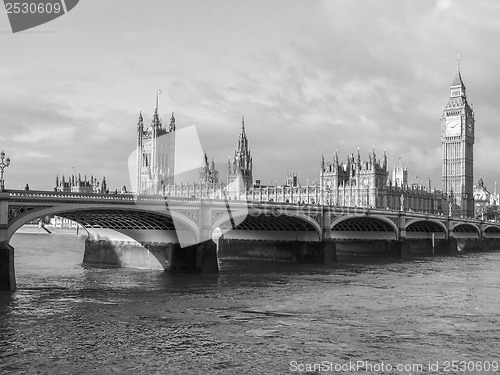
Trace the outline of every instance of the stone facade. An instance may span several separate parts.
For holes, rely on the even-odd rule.
[[[386,208],[396,210],[400,209],[434,213],[441,213],[443,208],[441,192],[431,190],[430,180],[426,186],[416,183],[408,184],[408,172],[406,168],[401,166],[401,162],[389,173],[387,162],[387,157],[385,153],[382,159],[377,159],[375,150],[370,151],[368,157],[362,161],[359,150],[356,155],[352,154],[348,156],[346,161],[340,161],[336,152],[332,161],[325,162],[324,156],[321,160],[320,171],[320,203],[328,205],[353,207]]]

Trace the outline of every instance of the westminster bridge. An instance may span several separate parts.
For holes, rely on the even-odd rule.
[[[455,254],[458,249],[473,250],[497,248],[500,243],[500,223],[431,213],[407,211],[404,207],[396,210],[295,203],[280,202],[278,197],[270,201],[262,201],[259,197],[246,195],[237,199],[196,198],[121,194],[94,194],[15,190],[4,190],[0,195],[0,290],[15,290],[14,251],[9,242],[14,233],[23,225],[38,218],[55,215],[75,221],[87,231],[83,264],[150,268],[194,272],[218,272],[217,256],[236,256],[328,264],[352,257],[375,256],[393,256],[397,258],[433,254]],[[215,231],[222,235],[218,239],[219,247],[218,252],[213,237]]]

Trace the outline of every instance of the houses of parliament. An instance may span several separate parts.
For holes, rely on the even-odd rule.
[[[284,185],[262,185],[259,180],[253,181],[253,165],[243,117],[233,157],[228,160],[226,172],[227,180],[223,182],[214,162],[205,154],[202,159],[199,174],[199,182],[191,187],[176,183],[175,178],[175,119],[172,112],[168,126],[164,127],[158,113],[158,97],[150,127],[146,128],[141,113],[137,125],[137,193],[191,196],[201,196],[205,191],[207,197],[237,199],[259,199],[265,201],[280,199],[284,202],[413,210],[424,212],[448,214],[466,217],[474,217],[474,200],[473,171],[473,151],[475,127],[474,113],[467,100],[466,88],[462,78],[458,61],[457,70],[450,87],[448,102],[443,111],[440,124],[442,149],[442,190],[431,189],[431,181],[409,183],[407,170],[400,160],[390,169],[385,151],[380,158],[373,149],[363,159],[359,151],[351,154],[341,161],[336,151],[332,160],[327,160],[321,155],[319,173],[319,184],[302,186],[293,172]]]

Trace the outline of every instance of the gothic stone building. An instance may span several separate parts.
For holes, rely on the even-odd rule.
[[[140,113],[137,128],[137,170],[136,174],[137,182],[136,192],[144,194],[157,194],[162,192],[165,185],[174,183],[175,147],[175,130],[176,128],[174,114],[172,113],[168,128],[163,126],[158,113],[158,95],[157,93],[156,105],[150,127],[144,128],[142,112]]]
[[[332,161],[326,162],[322,156],[320,170],[320,203],[330,205],[356,207],[366,207],[397,210],[401,208],[417,211],[439,213],[442,209],[442,202],[441,193],[431,192],[430,181],[426,187],[416,183],[409,185],[407,181],[407,169],[401,166],[401,162],[389,173],[387,162],[387,157],[385,153],[382,159],[377,159],[375,150],[371,151],[366,159],[362,160],[358,149],[357,155],[352,154],[348,156],[346,161],[340,161],[336,152]]]

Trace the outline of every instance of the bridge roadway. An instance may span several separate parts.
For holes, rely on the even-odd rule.
[[[423,254],[432,250],[443,254],[456,252],[457,244],[464,249],[482,249],[496,247],[500,242],[500,223],[419,212],[374,209],[363,207],[344,207],[296,203],[147,196],[127,194],[90,194],[41,191],[11,190],[0,192],[0,290],[15,290],[14,250],[9,244],[11,237],[22,225],[41,217],[56,215],[78,222],[88,233],[85,246],[84,264],[124,266],[195,272],[217,272],[217,256],[237,256],[328,263],[355,256],[406,256]],[[219,239],[219,251],[211,238],[217,229],[223,234]]]

